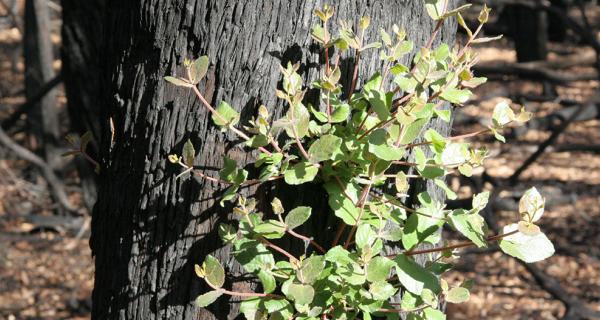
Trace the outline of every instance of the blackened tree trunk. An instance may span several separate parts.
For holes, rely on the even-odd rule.
[[[211,61],[208,77],[199,88],[212,103],[225,100],[242,112],[242,124],[263,104],[283,111],[273,92],[281,78],[278,65],[288,61],[301,62],[303,75],[307,83],[318,74],[319,53],[309,49],[313,43],[309,35],[311,26],[317,23],[312,11],[323,4],[318,1],[254,0],[250,1],[194,0],[181,1],[169,0],[130,1],[108,0],[106,17],[101,76],[106,84],[102,108],[100,157],[102,163],[97,204],[93,214],[91,247],[96,259],[96,273],[93,297],[93,319],[224,319],[236,317],[239,305],[223,298],[208,310],[195,307],[193,301],[206,288],[194,274],[193,265],[202,261],[208,253],[229,264],[227,274],[240,275],[240,267],[233,263],[229,248],[224,247],[213,229],[228,216],[215,202],[220,186],[191,178],[175,180],[180,169],[166,161],[168,154],[181,152],[182,144],[190,137],[197,149],[196,164],[208,169],[222,166],[222,155],[228,154],[243,163],[252,157],[243,152],[234,136],[222,133],[213,125],[207,112],[189,91],[169,85],[162,78],[180,71],[184,59],[207,54]],[[372,23],[368,36],[376,40],[380,26],[389,29],[395,23],[406,28],[409,36],[419,47],[427,41],[435,25],[425,13],[422,1],[406,0],[390,0],[372,1],[344,0],[335,2],[337,12],[334,19],[357,19],[362,15],[370,15]],[[368,74],[380,68],[379,55],[369,52],[361,62],[360,75]],[[252,284],[236,278],[225,285],[238,291],[252,290]],[[440,34],[445,42],[453,40],[456,25],[448,21]],[[448,125],[437,122],[433,126],[447,133]],[[323,225],[319,233],[335,233]],[[352,63],[349,59],[342,64],[349,70]],[[346,70],[346,82],[351,74]]]
[[[506,9],[509,20],[511,33],[514,39],[518,62],[523,62],[545,60],[547,55],[548,25],[548,19],[546,11],[525,5],[514,4],[507,7]]]
[[[62,59],[62,69],[67,99],[67,107],[72,131],[82,135],[87,132],[91,132],[94,138],[86,150],[92,157],[97,158],[97,144],[100,134],[101,82],[100,77],[101,71],[100,67],[103,32],[103,20],[105,9],[105,0],[62,0],[61,4],[63,16],[62,31],[61,29],[62,41],[61,53]],[[79,173],[85,202],[90,210],[96,201],[96,186],[94,166],[81,157],[75,159]]]

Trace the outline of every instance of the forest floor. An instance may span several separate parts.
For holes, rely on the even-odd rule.
[[[86,236],[75,237],[80,229],[57,228],[31,220],[30,216],[47,217],[52,214],[52,202],[44,181],[29,164],[19,160],[5,151],[0,149],[0,319],[89,319],[93,281],[93,261]],[[560,146],[591,145],[598,147],[600,139],[600,119],[574,122],[545,153],[523,173],[516,187],[499,195],[503,198],[518,198],[519,193],[531,186],[538,187],[549,203],[541,227],[556,246],[556,255],[536,265],[557,280],[569,294],[583,300],[591,309],[600,311],[600,192],[600,154],[598,150],[560,151]],[[560,319],[565,311],[564,305],[539,286],[525,268],[511,258],[493,249],[481,251],[467,250],[447,277],[451,283],[459,283],[469,278],[475,281],[471,297],[467,303],[449,306],[449,319]],[[533,129],[506,144],[500,144],[484,137],[476,138],[477,145],[488,147],[492,155],[485,163],[485,172],[496,179],[508,178],[552,132]],[[20,34],[16,28],[0,29],[0,120],[22,102],[23,62],[14,52],[19,52]],[[483,120],[489,118],[495,104],[504,97],[543,96],[543,86],[540,82],[504,77],[493,80],[476,90],[475,102],[460,108],[457,113]],[[599,81],[574,81],[556,87],[559,99],[541,103],[514,99],[513,106],[520,104],[540,117],[564,108],[560,100],[570,100],[580,103],[591,101],[600,102],[598,97]],[[516,58],[510,41],[504,40],[477,48],[483,63],[515,62]],[[591,49],[573,44],[551,44],[550,60],[568,54],[587,54]],[[81,204],[77,176],[69,173],[65,180],[72,201]],[[480,120],[469,124],[457,122],[453,135],[475,131],[481,127]],[[592,65],[577,65],[560,71],[575,75],[595,70]],[[494,212],[501,226],[511,221],[515,212],[498,210]],[[461,196],[469,197],[470,191],[453,180],[452,184]],[[25,136],[17,131],[12,137],[21,144],[26,144]],[[448,233],[448,242],[459,241],[452,233]],[[591,12],[594,23],[599,12]],[[65,105],[62,92],[58,99]]]

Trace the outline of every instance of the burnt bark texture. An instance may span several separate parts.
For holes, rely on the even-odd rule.
[[[106,0],[61,0],[63,25],[61,30],[62,42],[61,52],[62,68],[67,99],[67,109],[72,130],[80,135],[90,131],[94,138],[86,150],[93,158],[97,158],[97,142],[100,136],[100,127],[101,87],[100,74],[101,48],[103,36],[103,20]],[[96,175],[94,171],[94,166],[81,157],[76,157],[74,160],[78,169],[85,203],[87,207],[91,209],[97,198],[96,183]]]
[[[316,77],[323,60],[310,37],[310,28],[318,22],[312,11],[324,4],[320,1],[280,0],[226,1],[216,0],[158,0],[136,1],[106,0],[107,10],[104,22],[103,60],[100,75],[103,82],[100,147],[101,170],[97,203],[93,212],[91,245],[96,264],[95,287],[93,293],[93,319],[232,319],[238,317],[239,300],[223,297],[207,309],[198,309],[193,300],[208,289],[194,274],[193,265],[202,262],[207,254],[212,254],[227,265],[228,281],[225,286],[238,291],[251,291],[255,285],[243,278],[240,266],[233,262],[229,247],[224,247],[214,230],[219,223],[228,220],[228,209],[220,209],[217,199],[222,188],[209,181],[192,178],[174,179],[180,169],[166,161],[167,155],[181,152],[182,146],[189,137],[197,149],[196,165],[209,171],[222,166],[222,155],[226,154],[245,164],[254,157],[245,153],[235,135],[222,133],[212,123],[208,113],[189,90],[172,86],[162,80],[165,75],[182,74],[183,59],[208,54],[211,64],[207,77],[198,87],[213,105],[224,99],[241,112],[243,124],[263,103],[273,111],[273,117],[279,116],[285,109],[273,94],[281,79],[279,65],[289,61],[302,63],[301,72],[307,84]],[[377,40],[379,27],[390,29],[393,23],[404,26],[418,48],[427,42],[435,24],[426,14],[422,1],[406,0],[359,1],[343,0],[334,2],[337,11],[333,20],[348,19],[356,20],[363,15],[369,15],[372,21],[367,38]],[[360,65],[360,75],[370,75],[382,66],[375,51],[365,53]],[[326,201],[326,195],[296,191],[291,197],[296,202]],[[448,22],[440,34],[444,42],[452,42],[456,29],[454,22]],[[352,59],[342,59],[344,82],[350,82]],[[333,234],[335,226],[314,223],[321,227],[310,234]],[[436,122],[431,125],[447,135],[449,129],[447,123]],[[276,185],[259,189],[258,199],[264,199]]]

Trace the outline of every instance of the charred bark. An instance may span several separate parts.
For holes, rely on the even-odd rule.
[[[65,85],[65,91],[67,98],[67,109],[72,131],[82,135],[86,132],[91,132],[94,138],[86,150],[93,158],[97,157],[97,144],[100,134],[101,83],[100,79],[101,69],[100,65],[103,34],[103,18],[105,10],[105,0],[62,0],[61,3],[63,16],[61,57],[62,57],[62,69]],[[79,172],[84,199],[87,207],[91,210],[97,198],[96,183],[96,175],[94,165],[79,157],[75,159],[77,168]]]
[[[307,83],[318,75],[320,58],[309,35],[311,26],[318,22],[311,12],[322,3],[318,1],[231,1],[209,0],[124,1],[108,0],[102,52],[103,62],[100,73],[105,85],[101,117],[100,158],[102,163],[97,204],[93,213],[91,247],[96,259],[96,283],[93,294],[93,319],[224,319],[237,317],[239,305],[224,296],[208,309],[197,309],[192,301],[206,289],[194,274],[193,265],[201,262],[209,252],[227,264],[227,275],[240,276],[241,268],[231,260],[230,248],[224,246],[213,231],[215,226],[228,219],[227,211],[220,209],[216,200],[221,186],[191,178],[174,180],[179,170],[165,159],[168,154],[181,152],[182,144],[190,137],[197,150],[197,164],[205,168],[221,167],[223,154],[228,154],[243,164],[253,157],[242,150],[234,136],[222,133],[213,125],[207,112],[189,91],[169,85],[162,79],[179,71],[184,59],[206,54],[211,58],[210,72],[199,88],[212,103],[225,100],[242,112],[242,124],[254,113],[260,104],[266,104],[278,116],[284,110],[273,94],[280,80],[279,65],[289,61],[302,63],[301,72]],[[395,0],[369,1],[344,0],[335,3],[337,11],[335,19],[356,19],[362,15],[370,15],[372,23],[367,36],[376,39],[380,26],[389,29],[393,23],[404,26],[418,47],[424,44],[435,26],[427,16],[422,1]],[[370,74],[380,67],[379,55],[370,53],[361,60],[360,75]],[[229,279],[226,287],[241,291],[253,290],[247,279]],[[326,197],[297,191],[292,197],[299,203]],[[453,39],[456,25],[448,22],[442,30],[442,39],[447,42]],[[343,77],[347,83],[351,76],[352,59],[345,59]],[[321,228],[312,232],[321,234],[334,233],[333,226],[314,223]],[[259,200],[268,196],[277,185],[259,190]],[[444,133],[448,132],[448,124],[436,122],[434,126]]]

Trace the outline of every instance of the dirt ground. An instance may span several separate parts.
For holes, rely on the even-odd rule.
[[[44,182],[29,165],[0,150],[0,319],[89,319],[93,281],[93,261],[86,237],[79,237],[71,230],[41,229],[26,218],[29,214],[50,215],[52,203]],[[522,174],[519,184],[510,192],[504,192],[501,197],[510,197],[531,186],[538,187],[549,203],[541,226],[556,247],[556,255],[536,265],[558,281],[568,293],[581,299],[593,310],[600,311],[600,154],[589,150],[558,152],[558,146],[582,144],[597,144],[600,139],[600,120],[575,122],[542,157]],[[492,249],[482,251],[466,250],[456,266],[447,276],[450,283],[472,278],[475,282],[470,300],[464,304],[448,306],[448,319],[560,319],[565,312],[565,306],[540,287],[526,269],[510,257]],[[22,101],[23,61],[17,56],[21,35],[17,28],[0,28],[0,120]],[[485,162],[485,172],[498,179],[509,177],[551,132],[547,131],[529,130],[526,134],[504,145],[481,136],[475,139],[479,145],[489,147],[493,156]],[[489,118],[494,106],[503,96],[542,95],[543,87],[540,83],[504,77],[492,81],[476,90],[475,102],[459,109],[458,113],[483,119]],[[556,88],[561,98],[583,103],[597,98],[600,81],[576,81]],[[503,40],[496,43],[478,47],[483,63],[516,61],[510,40]],[[514,106],[522,104],[539,118],[565,107],[557,101],[541,102],[513,101]],[[575,44],[551,44],[551,59],[565,54],[582,53],[591,49]],[[80,203],[77,175],[71,174],[65,178],[73,202]],[[456,126],[453,135],[474,131],[482,126],[476,123]],[[595,71],[592,65],[579,65],[560,72],[575,73]],[[514,213],[508,211],[496,211],[501,226],[512,220]],[[470,190],[454,185],[459,194],[468,197]],[[12,135],[20,144],[27,144],[22,134],[18,133]],[[589,12],[593,23],[597,25],[597,8]],[[454,234],[448,233],[448,242],[461,240]],[[64,96],[59,99],[64,105]]]

